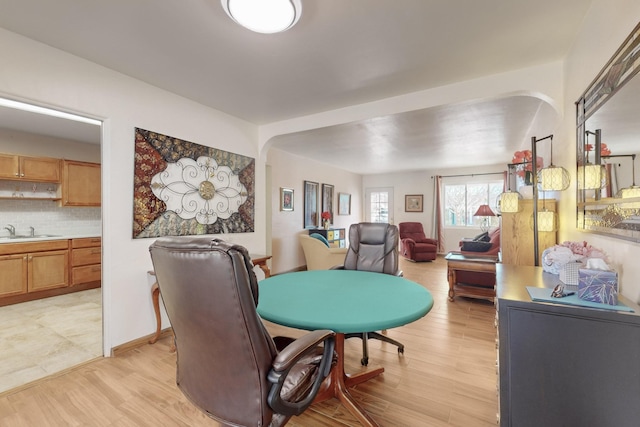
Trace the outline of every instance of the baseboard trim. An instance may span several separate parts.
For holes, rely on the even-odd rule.
[[[116,357],[136,348],[140,347],[144,345],[152,345],[154,344],[149,344],[149,340],[153,338],[157,334],[153,333],[148,335],[147,335],[128,342],[122,344],[112,348],[111,351],[111,357]],[[161,339],[174,334],[171,327],[162,330],[158,338]]]

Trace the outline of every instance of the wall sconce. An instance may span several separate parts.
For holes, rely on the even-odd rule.
[[[589,150],[586,150],[586,157],[584,165],[578,167],[577,177],[578,179],[578,188],[582,190],[598,190],[602,188],[606,185],[606,169],[601,163],[601,156],[600,152],[601,148],[601,130],[597,129],[595,132],[589,131],[585,131],[587,142],[589,134],[595,136],[594,152],[595,160],[594,158],[595,164],[590,164],[588,156]]]
[[[485,232],[489,230],[490,226],[489,221],[489,217],[495,216],[495,214],[488,205],[484,204],[485,205],[480,205],[476,212],[473,216],[476,217],[484,217],[481,223],[481,231]]]
[[[616,155],[602,156],[607,158],[618,157],[631,157],[632,171],[632,186],[620,189],[616,197],[625,198],[636,198],[640,197],[640,187],[636,186],[635,179],[635,162],[636,154],[631,154],[627,155]]]
[[[514,213],[519,212],[521,208],[520,201],[522,199],[522,195],[519,192],[511,190],[511,169],[517,165],[513,164],[508,164],[507,179],[507,190],[499,195],[497,202],[497,209],[499,213]]]
[[[555,231],[557,227],[556,213],[547,211],[544,207],[542,211],[538,212],[538,185],[540,184],[540,191],[562,191],[569,187],[570,181],[568,172],[564,168],[552,166],[552,156],[550,160],[549,172],[543,173],[543,168],[538,174],[534,174],[533,191],[533,214],[532,218],[534,246],[534,265],[539,267],[539,239],[538,232],[547,231]],[[539,139],[532,137],[531,142],[532,161],[533,165],[532,170],[537,170],[537,155],[536,144],[544,140],[549,139],[553,142],[553,135]],[[547,180],[545,185],[544,179]]]

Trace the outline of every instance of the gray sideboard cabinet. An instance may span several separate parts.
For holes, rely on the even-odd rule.
[[[546,273],[539,267],[498,264],[496,274],[496,314],[498,361],[497,365],[499,402],[498,417],[501,427],[640,427],[640,306],[622,297],[620,301],[636,311],[631,313],[538,302],[532,302],[525,286],[547,287],[550,291],[558,282],[558,276]]]

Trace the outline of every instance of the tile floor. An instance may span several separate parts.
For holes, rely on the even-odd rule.
[[[0,393],[66,369],[102,355],[102,316],[101,289],[94,289],[85,291],[7,306],[0,308]]]

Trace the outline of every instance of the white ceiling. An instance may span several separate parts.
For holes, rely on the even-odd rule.
[[[241,28],[227,17],[218,0],[171,1],[167,0],[0,0],[0,26],[259,125],[382,99],[456,82],[561,60],[569,49],[592,0],[303,0],[303,16],[289,32],[272,35],[257,34]],[[556,120],[547,104],[534,98],[521,96],[370,118],[360,122],[278,137],[275,147],[326,162],[326,152],[331,150],[333,159],[345,159],[341,167],[364,174],[412,168],[424,169],[430,165],[462,166],[506,162],[515,149],[513,139]]]

